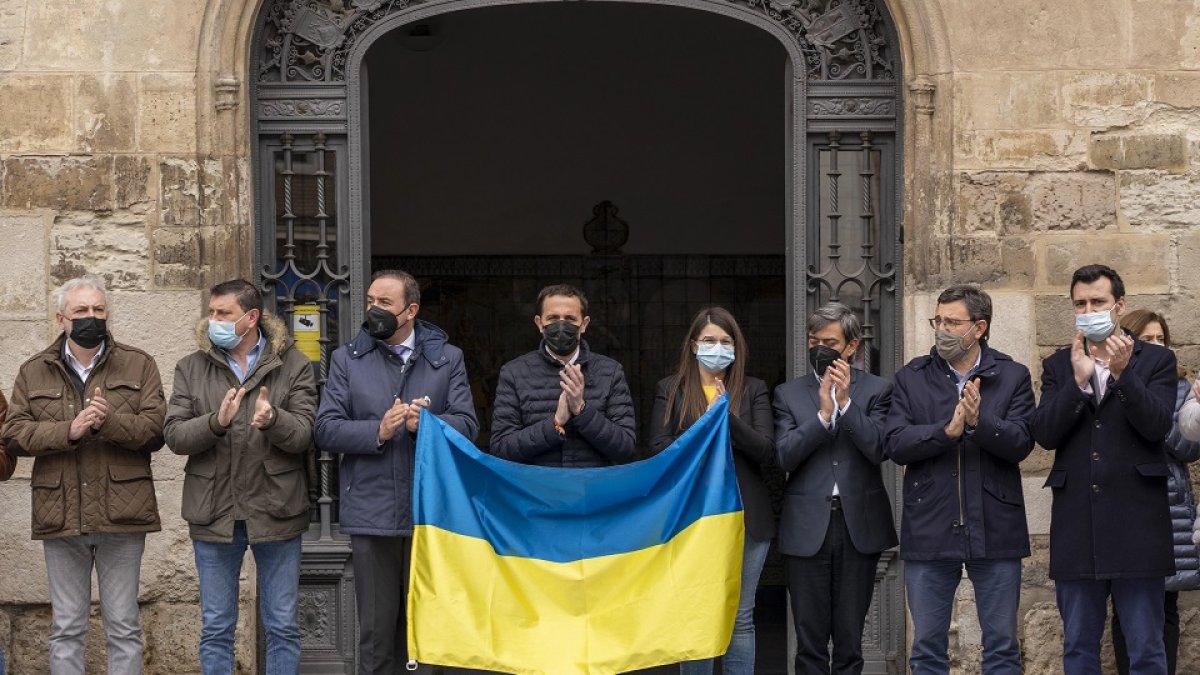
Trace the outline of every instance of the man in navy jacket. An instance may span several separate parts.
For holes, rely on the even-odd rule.
[[[1056,455],[1046,485],[1053,490],[1049,575],[1055,580],[1057,601],[1064,626],[1064,671],[1068,675],[1101,673],[1099,655],[1109,595],[1118,611],[1125,634],[1132,674],[1142,675],[1167,673],[1163,638],[1164,578],[1175,572],[1167,491],[1168,468],[1162,443],[1171,429],[1176,386],[1176,358],[1169,349],[1139,341],[1119,329],[1118,322],[1125,309],[1124,286],[1118,273],[1105,265],[1089,265],[1074,271],[1070,289],[1078,329],[1071,348],[1058,351],[1043,361],[1042,398],[1033,420],[1034,439]]]
[[[1033,444],[1027,422],[1034,412],[1034,398],[1028,369],[987,345],[992,316],[992,299],[976,286],[963,285],[947,288],[938,298],[936,316],[929,320],[936,332],[936,345],[930,354],[913,360],[897,373],[885,438],[886,454],[905,467],[900,556],[905,562],[905,584],[915,632],[910,663],[912,675],[949,674],[948,638],[954,595],[965,567],[974,588],[983,645],[982,672],[988,675],[1019,675],[1022,671],[1017,629],[1022,559],[1030,554],[1019,463],[1031,452]]]
[[[357,610],[360,628],[359,674],[401,675],[407,662],[405,607],[412,534],[411,491],[420,408],[426,408],[472,441],[478,428],[462,352],[447,342],[447,335],[438,327],[417,319],[421,294],[416,280],[406,272],[389,270],[376,273],[367,294],[368,311],[364,325],[354,340],[334,351],[314,428],[315,441],[320,449],[343,454],[340,466],[340,531],[351,536]]]

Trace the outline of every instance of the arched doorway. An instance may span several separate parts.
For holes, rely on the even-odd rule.
[[[558,276],[604,296],[615,310],[603,319],[614,338],[606,350],[628,364],[655,350],[671,352],[679,331],[658,319],[704,302],[734,303],[748,297],[766,346],[778,356],[777,382],[805,371],[803,319],[818,303],[835,297],[863,310],[871,331],[874,369],[889,374],[900,359],[899,295],[899,65],[894,32],[882,6],[868,0],[817,0],[798,5],[697,0],[599,3],[357,0],[269,0],[262,9],[253,46],[251,110],[258,221],[256,266],[278,309],[307,340],[318,370],[331,349],[348,338],[361,320],[363,293],[371,268],[399,262],[441,293],[442,303],[426,302],[423,317],[456,305],[450,294],[473,296],[502,282],[523,290],[514,322],[526,323],[537,280]],[[437,199],[405,198],[405,188],[438,173],[438,148],[470,134],[462,125],[489,113],[488,99],[467,98],[477,109],[455,117],[437,109],[432,96],[453,69],[431,79],[434,88],[411,100],[393,97],[397,88],[418,88],[417,68],[434,68],[428,56],[514,34],[521,45],[582,22],[629,46],[631,32],[660,22],[678,32],[702,25],[727,39],[710,47],[736,81],[738,68],[771,68],[772,91],[749,98],[776,97],[756,121],[770,132],[757,150],[744,124],[712,123],[707,138],[678,136],[675,141],[720,148],[718,160],[737,152],[775,165],[753,190],[770,208],[742,197],[729,214],[695,196],[701,207],[672,223],[669,216],[696,206],[685,199],[672,205],[664,193],[731,194],[738,192],[726,166],[709,181],[682,179],[631,197],[599,174],[556,185],[556,195],[587,187],[551,209],[544,199],[522,211],[497,200],[523,192],[518,180],[489,195],[480,181],[458,195],[488,196],[474,211],[439,221]],[[347,544],[337,536],[335,461],[325,454],[314,461],[314,525],[306,549],[301,605],[306,662],[327,673],[352,664],[355,639]],[[885,555],[867,633],[872,672],[893,672],[902,664],[903,607],[894,561]],[[600,243],[579,236],[559,242],[565,256],[533,245],[489,255],[479,241],[497,243],[495,227],[507,227],[537,242],[557,228],[582,229],[586,221]],[[718,223],[751,211],[757,227],[733,228],[732,242],[707,251],[686,238],[689,231],[730,235]],[[642,114],[626,135],[678,132],[680,115]],[[702,88],[715,80],[717,64],[676,58],[691,63]],[[451,197],[462,172],[419,189]],[[661,58],[629,71],[628,78],[662,77]],[[666,370],[652,358],[638,378],[650,387]],[[399,152],[426,158],[421,175],[393,159]],[[755,37],[780,56],[773,64],[752,56]],[[615,95],[610,88],[584,86],[567,98]],[[613,232],[628,218],[630,244],[613,247]],[[659,45],[679,48],[685,40],[663,28]],[[490,129],[488,138],[513,141],[511,124]],[[531,122],[525,113],[521,133],[546,129],[553,119]],[[422,124],[405,126],[424,102],[430,107]],[[393,123],[383,99],[408,108]],[[445,235],[403,245],[424,228]],[[487,302],[498,316],[508,313],[498,295]],[[518,79],[499,67],[484,79]],[[613,71],[611,59],[581,80]],[[736,34],[747,38],[745,46],[725,51]],[[490,364],[472,366],[485,385]],[[496,366],[514,354],[486,353]],[[617,323],[640,310],[651,318]],[[659,90],[681,87],[678,73]],[[473,146],[464,141],[452,149],[457,157]],[[486,163],[477,155],[461,160],[474,167]],[[504,24],[502,9],[519,17]],[[529,177],[532,166],[509,173]],[[647,157],[629,158],[642,169]]]

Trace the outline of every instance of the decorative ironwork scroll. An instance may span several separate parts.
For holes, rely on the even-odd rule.
[[[812,232],[813,240],[808,252],[807,273],[807,291],[813,308],[828,301],[837,301],[861,311],[866,349],[862,350],[868,369],[890,373],[895,365],[886,350],[880,349],[878,328],[885,323],[882,314],[885,304],[894,310],[898,268],[890,256],[881,255],[881,244],[887,231],[879,214],[886,218],[887,211],[881,208],[881,172],[884,165],[883,149],[876,146],[873,132],[864,131],[849,135],[834,131],[827,134],[827,142],[816,144],[820,191],[815,195],[819,220]],[[871,363],[871,352],[880,352],[886,363]]]
[[[281,136],[279,149],[275,154],[275,260],[262,268],[260,276],[266,294],[274,300],[275,309],[297,333],[316,333],[315,345],[308,343],[307,349],[317,369],[318,379],[323,382],[331,346],[337,342],[338,328],[337,315],[340,303],[349,290],[350,266],[336,264],[335,179],[333,175],[334,153],[327,149],[325,133],[316,133],[304,139],[300,149],[295,135],[286,133]],[[330,525],[336,498],[333,473],[333,456],[322,451],[317,458],[311,496],[320,512],[323,538],[331,536]]]
[[[257,80],[262,83],[342,82],[347,79],[348,56],[358,39],[370,26],[391,14],[428,2],[424,0],[271,0],[265,11],[264,36],[258,56]],[[889,39],[883,13],[875,0],[725,0],[757,12],[783,27],[794,38],[803,54],[808,79],[834,81],[869,80],[894,80],[898,71],[896,48]]]

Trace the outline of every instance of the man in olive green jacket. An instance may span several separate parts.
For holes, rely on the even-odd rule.
[[[92,276],[68,280],[58,291],[56,320],[64,333],[46,349],[21,365],[6,422],[2,432],[7,454],[34,456],[31,482],[33,538],[43,540],[53,617],[49,646],[52,675],[82,675],[93,566],[97,575],[108,648],[108,673],[142,673],[142,643],[137,600],[140,567],[146,533],[160,529],[149,455],[161,447],[165,405],[158,369],[149,354],[115,341],[107,331],[108,301],[103,282]]]
[[[231,280],[210,289],[207,321],[201,322],[197,337],[200,348],[177,363],[165,430],[167,443],[174,453],[187,456],[181,516],[189,522],[200,584],[202,627],[199,654],[204,675],[231,673],[238,608],[238,581],[246,547],[254,553],[257,569],[258,595],[267,642],[267,672],[297,673],[300,649],[297,607],[302,535],[309,523],[304,454],[310,449],[317,394],[311,362],[296,347],[283,321],[263,311],[262,294],[245,280]]]

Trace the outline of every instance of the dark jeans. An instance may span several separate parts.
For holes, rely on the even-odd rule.
[[[859,675],[863,670],[862,637],[866,616],[871,604],[879,553],[865,554],[859,552],[850,540],[843,513],[839,507],[832,510],[825,540],[816,554],[810,557],[784,556],[797,642],[795,669],[796,675]],[[831,638],[833,643],[832,656],[828,648]]]
[[[1164,610],[1164,628],[1163,635],[1168,675],[1175,675],[1180,633],[1179,626],[1178,599],[1179,591],[1167,591],[1165,595]],[[1120,675],[1129,675],[1129,659],[1125,636],[1121,626],[1118,612],[1114,610],[1111,618],[1112,638],[1117,668]]]
[[[1167,671],[1163,635],[1164,611],[1164,577],[1124,579],[1056,581],[1056,596],[1064,627],[1064,671],[1066,675],[1101,675],[1100,652],[1109,595],[1122,619],[1131,672],[1135,675],[1165,675]]]
[[[912,675],[946,675],[951,671],[948,656],[948,635],[956,591],[965,568],[974,588],[977,614],[981,629],[983,646],[982,672],[987,675],[1021,675],[1022,669],[1017,628],[1017,612],[1020,596],[1021,560],[1009,559],[955,561],[905,561],[904,570],[909,609],[913,620],[914,630],[910,667]]]

